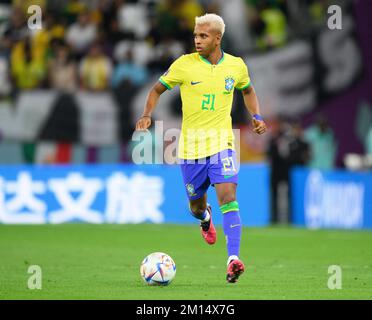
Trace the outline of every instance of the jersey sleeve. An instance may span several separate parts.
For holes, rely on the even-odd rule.
[[[239,90],[243,90],[250,86],[251,82],[247,65],[246,65],[242,59],[241,60],[240,58],[241,62],[239,69],[239,74],[235,88]]]
[[[172,63],[168,70],[159,78],[159,82],[163,84],[168,90],[170,90],[177,85],[181,85],[183,81],[183,77],[184,73],[182,70],[182,62],[181,57],[180,57]]]

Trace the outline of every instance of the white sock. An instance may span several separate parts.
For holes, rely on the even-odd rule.
[[[210,219],[210,214],[208,210],[206,210],[205,213],[206,215],[204,219],[200,221],[204,222],[208,222]]]
[[[205,213],[206,215],[204,219],[200,220],[202,222],[208,222],[210,219],[210,214],[208,210],[206,208]],[[192,214],[192,211],[189,203],[189,209]],[[210,206],[207,202],[207,207]]]
[[[239,257],[235,255],[231,255],[231,257],[230,255],[227,261],[227,265],[229,265],[229,263],[233,260],[239,260]]]

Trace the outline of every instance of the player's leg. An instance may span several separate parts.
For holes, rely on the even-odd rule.
[[[236,282],[241,274],[244,272],[244,264],[239,258],[241,235],[241,231],[242,229],[238,203],[236,199],[236,189],[237,185],[234,183],[220,183],[215,185],[220,208],[223,215],[223,228],[226,239],[226,243],[228,256],[227,266],[228,264],[227,275],[227,282]]]
[[[241,273],[244,272],[244,264],[240,261],[239,257],[241,233],[241,224],[238,203],[236,199],[236,190],[238,182],[238,173],[239,167],[235,151],[230,149],[226,149],[211,157],[211,166],[208,174],[212,185],[215,187],[219,203],[220,209],[223,215],[223,229],[225,234],[228,258],[227,282],[236,282]]]
[[[216,235],[216,230],[213,224],[212,219],[212,213],[211,206],[207,202],[207,194],[205,193],[201,198],[189,201],[189,205],[191,214],[196,218],[200,220],[201,233],[203,237],[208,244],[215,244],[217,236]]]
[[[211,207],[207,203],[207,198],[206,193],[209,187],[210,183],[208,175],[208,164],[206,163],[201,164],[197,163],[192,164],[188,163],[182,163],[181,166],[182,173],[185,186],[189,200],[190,213],[200,221],[201,234],[208,244],[214,244],[216,241],[216,231],[212,222],[211,215]]]
[[[197,199],[192,200],[191,198],[189,201],[189,208],[192,215],[196,218],[202,221],[208,221],[210,217],[208,212],[207,211],[207,195],[205,192],[204,195],[201,197]]]
[[[236,200],[236,187],[237,187],[235,183],[220,183],[215,185],[216,191],[220,209],[223,215],[223,227],[227,242],[228,263],[233,259],[238,259],[239,255],[240,248],[241,230],[241,222],[238,203]]]

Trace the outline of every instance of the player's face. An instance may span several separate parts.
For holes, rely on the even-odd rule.
[[[201,55],[205,57],[209,56],[220,44],[221,40],[221,36],[219,32],[215,30],[208,24],[199,25],[195,26],[194,33],[194,40],[196,51]]]

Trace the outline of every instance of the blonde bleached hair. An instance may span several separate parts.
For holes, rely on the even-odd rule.
[[[223,36],[225,31],[225,24],[223,20],[219,15],[207,13],[205,15],[198,17],[195,18],[195,25],[199,25],[208,24],[216,30],[221,33],[221,36]]]

